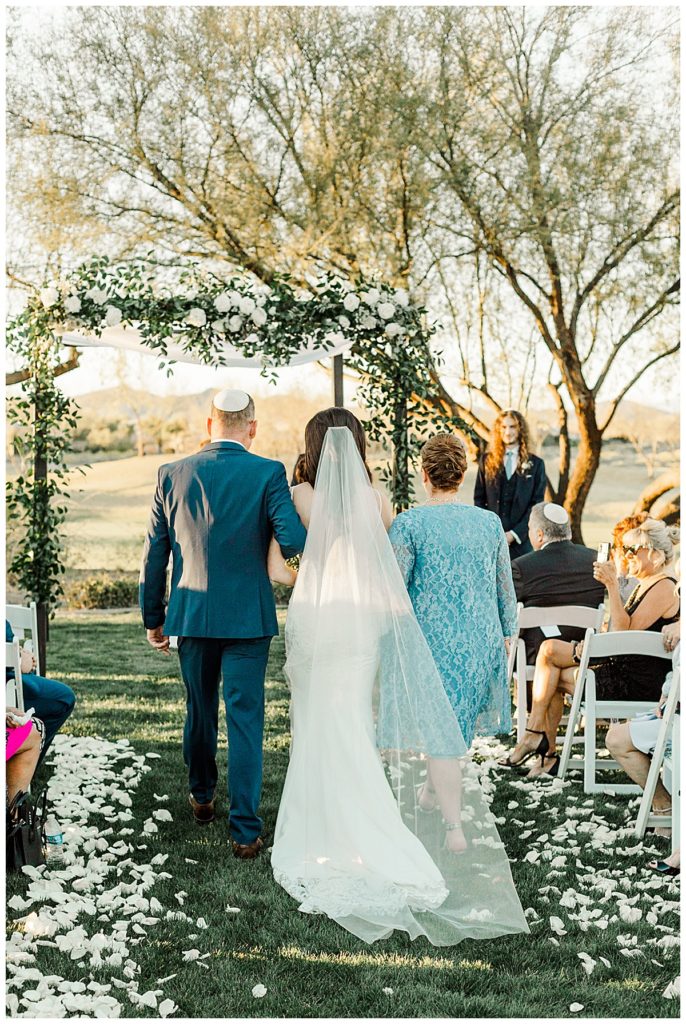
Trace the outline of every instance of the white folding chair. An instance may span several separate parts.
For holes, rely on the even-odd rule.
[[[545,626],[586,628],[600,629],[604,615],[604,605],[600,604],[597,608],[572,605],[552,607],[542,607],[534,606],[525,608],[519,603],[518,608],[518,637],[513,645],[516,649],[513,661],[514,673],[517,683],[516,710],[517,728],[517,742],[521,741],[524,735],[528,715],[527,682],[533,680],[535,667],[526,663],[526,646],[521,634],[523,630]]]
[[[659,729],[648,775],[639,807],[635,828],[635,833],[638,838],[642,838],[647,827],[672,827],[673,848],[675,848],[675,837],[678,833],[679,777],[675,770],[675,762],[679,760],[678,756],[680,716],[676,712],[676,707],[679,700],[679,670],[675,669]],[[666,771],[671,769],[672,779],[672,816],[651,814],[652,803],[661,768]],[[667,743],[672,740],[672,753],[667,753]],[[674,744],[676,744],[676,757]]]
[[[36,674],[41,675],[41,668],[39,655],[37,609],[36,602],[32,602],[27,606],[6,604],[6,618],[9,622],[15,638],[19,640],[31,639],[33,646],[33,654],[36,660]],[[30,632],[30,637],[26,635]]]
[[[605,792],[609,790],[618,793],[640,793],[640,788],[633,784],[599,784],[596,780],[596,771],[621,768],[614,759],[596,759],[596,729],[598,720],[629,718],[636,714],[653,710],[655,701],[625,700],[596,700],[595,674],[588,664],[601,658],[628,655],[641,655],[671,659],[671,654],[665,651],[661,633],[634,630],[598,633],[589,628],[586,634],[557,777],[563,778],[569,769],[584,768],[584,793]],[[584,734],[584,754],[582,758],[570,758],[575,731],[582,715],[585,719]]]
[[[6,642],[6,668],[14,670],[14,678],[7,679],[6,686],[6,707],[15,707],[23,712],[25,710],[23,696],[21,665],[21,650],[18,639],[15,638],[12,642]]]

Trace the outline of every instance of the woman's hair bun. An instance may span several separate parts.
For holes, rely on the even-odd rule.
[[[465,449],[461,440],[453,434],[443,433],[434,436],[423,445],[421,452],[422,467],[426,472],[433,487],[439,490],[455,490],[463,480],[467,467],[467,458]]]

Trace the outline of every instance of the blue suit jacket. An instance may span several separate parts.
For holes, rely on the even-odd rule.
[[[292,503],[283,464],[253,455],[236,442],[218,441],[196,454],[160,467],[143,557],[140,580],[139,597],[145,628],[163,627],[166,635],[215,638],[251,638],[279,634],[272,587],[267,572],[267,554],[272,535],[276,538],[286,559],[303,551],[306,533]],[[172,570],[169,603],[165,608],[167,564],[172,555]]]

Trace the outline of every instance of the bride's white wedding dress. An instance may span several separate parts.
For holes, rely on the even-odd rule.
[[[286,623],[286,672],[291,688],[291,756],[278,816],[272,852],[274,878],[299,902],[301,912],[325,914],[369,943],[397,929],[405,930],[413,938],[423,933],[436,945],[453,944],[467,937],[487,937],[528,929],[511,877],[508,860],[481,792],[477,771],[468,758],[459,727],[415,617],[362,462],[348,428],[331,428],[327,433],[317,477],[306,546]],[[461,820],[468,848],[460,854],[445,850],[445,827],[440,810],[420,811],[416,795],[426,778],[427,756],[439,759],[454,775],[454,795],[461,795]]]

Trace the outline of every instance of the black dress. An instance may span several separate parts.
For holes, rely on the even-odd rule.
[[[666,675],[671,666],[669,660],[645,655],[622,655],[603,659],[589,666],[594,670],[596,682],[596,695],[598,700],[629,700],[658,702]],[[659,580],[637,597],[639,587],[634,590],[625,604],[625,609],[631,616],[649,592]],[[673,616],[659,618],[646,630],[659,633],[664,626],[679,621],[680,610]],[[663,577],[671,580],[676,583],[671,577]]]

